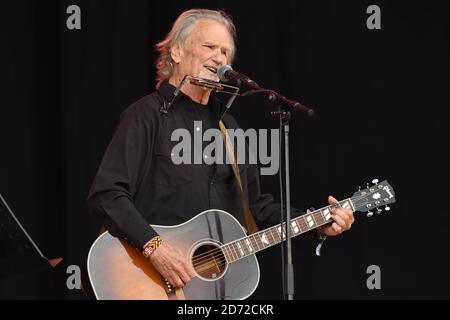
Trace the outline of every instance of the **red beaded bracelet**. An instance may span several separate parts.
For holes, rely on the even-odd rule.
[[[160,246],[163,240],[159,237],[161,236],[156,236],[153,238],[144,245],[143,250],[143,255],[147,258],[148,258],[153,254],[156,249],[156,248]]]

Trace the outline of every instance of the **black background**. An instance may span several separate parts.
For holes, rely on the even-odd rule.
[[[415,299],[450,298],[450,267],[448,231],[448,173],[449,67],[450,12],[448,2],[316,1],[99,1],[16,1],[2,2],[0,10],[0,89],[0,190],[22,223],[48,257],[63,256],[64,262],[55,269],[18,276],[0,282],[0,298],[53,299],[86,299],[81,290],[67,290],[67,266],[79,264],[97,234],[98,226],[87,212],[85,201],[89,187],[122,111],[130,104],[154,89],[153,45],[167,33],[176,17],[185,9],[202,7],[223,9],[233,16],[238,33],[235,69],[247,74],[264,86],[278,91],[315,109],[317,116],[310,118],[296,112],[292,120],[291,180],[293,205],[299,208],[324,206],[329,193],[338,198],[350,197],[358,186],[377,178],[388,179],[396,191],[398,201],[389,212],[368,219],[359,214],[351,231],[339,237],[327,240],[320,257],[314,256],[314,242],[294,240],[296,299]],[[261,96],[237,99],[231,111],[243,128],[277,128],[277,122],[267,114],[272,106]],[[261,282],[251,299],[281,299],[279,246],[258,254],[261,270]],[[68,30],[66,8],[73,3],[81,7],[82,30]],[[381,7],[381,30],[368,30],[366,7],[375,3]],[[366,268],[377,264],[381,270],[381,290],[368,290]],[[278,177],[262,177],[263,191],[278,195]]]

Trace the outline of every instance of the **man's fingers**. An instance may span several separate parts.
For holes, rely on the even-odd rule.
[[[339,223],[340,226],[346,228],[344,229],[349,229],[351,225],[354,221],[354,217],[351,211],[347,209],[333,209],[332,211],[333,215],[333,218],[338,217],[345,223],[343,224]]]
[[[191,278],[195,275],[195,271],[192,266],[179,250],[176,248],[171,247],[168,243],[163,242],[163,245],[160,246],[151,257],[150,259],[155,267],[172,286],[177,287],[182,287],[191,280]]]
[[[177,255],[178,255],[180,259],[178,263],[181,265],[180,272],[184,272],[183,273],[188,280],[189,281],[195,274],[195,272],[193,266],[189,263],[187,259],[182,257],[182,254],[180,250],[178,249],[176,249]],[[183,280],[184,282],[184,277]]]
[[[330,205],[336,204],[338,203],[337,199],[336,199],[332,196],[331,195],[328,197],[328,201]]]
[[[334,215],[333,218],[333,219],[338,226],[342,228],[340,229],[346,229],[347,227],[347,225],[345,221],[338,215]]]
[[[185,283],[189,282],[191,278],[187,272],[184,268],[180,267],[177,271],[179,278],[181,278],[181,280]]]
[[[179,288],[184,287],[184,283],[180,278],[179,276],[175,276],[171,279],[173,279],[171,283],[172,285],[173,286]]]
[[[174,287],[182,287],[184,286],[184,282],[182,280],[176,273],[172,271],[173,272],[169,272],[169,273],[166,277],[167,281]]]
[[[195,275],[195,271],[192,265],[192,264],[187,261],[186,262],[184,266],[185,266],[185,272],[190,276],[188,277],[193,278]]]
[[[354,216],[352,210],[346,208],[342,208],[339,204],[337,199],[330,195],[328,198],[328,204],[332,207],[331,211],[333,215],[332,217],[334,221],[331,226],[329,230],[337,234],[339,234],[347,230],[349,230],[354,221]]]
[[[349,217],[351,224],[353,224],[355,220],[353,212],[350,210],[348,210],[348,213],[347,213]]]
[[[342,232],[342,228],[335,222],[333,222],[332,227],[332,228],[336,233],[340,233]]]

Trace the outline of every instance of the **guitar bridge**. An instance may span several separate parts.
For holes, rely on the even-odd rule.
[[[170,284],[168,280],[164,279],[163,282],[164,280],[164,288],[167,295],[172,294],[173,294],[175,290],[173,286]]]

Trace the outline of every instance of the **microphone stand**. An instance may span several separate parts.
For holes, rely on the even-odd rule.
[[[280,105],[277,110],[271,112],[271,115],[279,117],[280,127],[284,133],[285,161],[284,167],[285,177],[285,195],[286,209],[283,208],[283,199],[281,199],[281,208],[283,214],[281,219],[282,233],[282,249],[283,273],[282,271],[283,291],[283,297],[287,300],[294,300],[294,269],[292,261],[292,255],[291,232],[290,224],[291,216],[290,191],[289,148],[289,139],[290,127],[289,123],[291,116],[290,111],[282,110]],[[280,192],[281,196],[283,194],[282,189],[282,178],[280,178]],[[280,177],[282,176],[282,161],[280,161]]]
[[[243,84],[251,89],[240,96],[247,96],[259,93],[265,94],[269,100],[278,105],[278,110],[272,111],[271,115],[279,117],[280,124],[283,128],[285,145],[285,173],[286,195],[286,207],[285,222],[283,222],[283,213],[281,220],[282,257],[284,264],[282,272],[283,288],[283,298],[289,300],[293,300],[294,296],[294,270],[292,260],[292,252],[290,223],[291,217],[290,194],[289,152],[289,134],[290,130],[289,123],[291,116],[290,110],[299,110],[304,112],[310,116],[314,114],[313,110],[303,105],[296,101],[291,100],[272,90],[262,88],[255,82],[246,76],[235,72],[234,78],[238,81],[239,86]],[[280,184],[281,206],[281,212],[284,212],[283,203],[282,170],[282,161],[280,161]],[[225,75],[218,72],[221,79]],[[231,67],[223,72],[232,71]]]
[[[289,161],[289,129],[290,131],[289,123],[291,115],[288,110],[281,115],[283,123],[284,128],[285,148],[285,164],[286,204],[286,219],[285,223],[286,235],[285,245],[287,260],[285,260],[286,264],[285,277],[286,275],[286,290],[287,300],[294,300],[294,270],[292,260],[291,232],[290,225],[291,216],[290,193],[290,184]]]
[[[281,250],[283,266],[282,274],[283,288],[283,298],[286,300],[294,300],[294,269],[292,259],[292,254],[291,231],[290,225],[291,217],[290,188],[289,144],[289,139],[291,114],[290,110],[293,109],[301,110],[311,116],[315,113],[313,110],[306,107],[297,102],[288,99],[272,90],[261,89],[257,92],[263,92],[268,96],[269,100],[278,104],[278,109],[271,112],[271,115],[279,118],[280,128],[284,134],[285,159],[284,163],[285,181],[285,195],[286,209],[283,208],[283,199],[281,199],[281,211],[282,241],[282,250]],[[281,198],[283,197],[282,174],[283,168],[283,161],[280,161],[280,192]],[[283,214],[285,209],[285,216]]]

